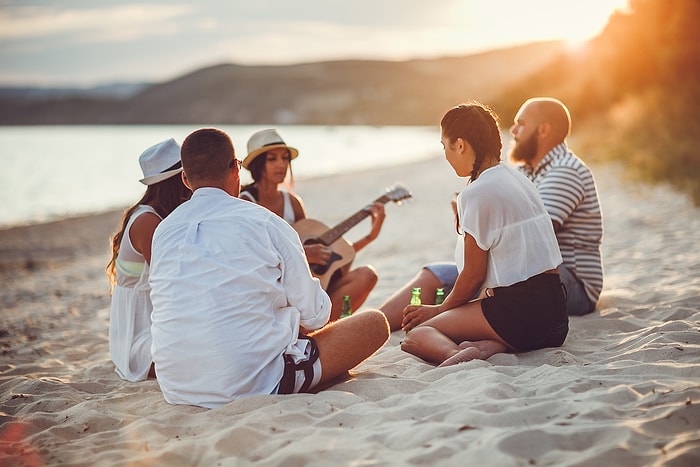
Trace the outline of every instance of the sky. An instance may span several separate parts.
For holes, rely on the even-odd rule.
[[[245,0],[150,0],[135,2],[120,0],[0,0],[0,86],[90,86],[120,82],[157,82],[169,80],[203,67],[225,63],[254,65],[299,63],[341,59],[403,60],[475,53],[537,41],[559,39],[580,43],[600,33],[612,11],[625,8],[626,0]]]

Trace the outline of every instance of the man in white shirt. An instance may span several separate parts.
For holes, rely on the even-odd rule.
[[[255,395],[304,392],[342,376],[370,356],[387,341],[389,333],[385,316],[378,311],[368,310],[326,326],[331,308],[330,299],[310,271],[298,235],[285,221],[264,208],[237,198],[240,190],[240,164],[229,136],[221,130],[206,127],[190,134],[182,144],[183,181],[193,192],[192,198],[180,206],[158,226],[153,238],[150,282],[153,306],[152,351],[158,382],[167,402],[214,408],[240,398]]]

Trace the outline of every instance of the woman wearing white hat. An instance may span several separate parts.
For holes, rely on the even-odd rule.
[[[131,381],[137,381],[156,375],[152,367],[150,330],[152,305],[150,298],[150,287],[148,283],[151,252],[151,241],[157,225],[178,206],[192,195],[181,180],[180,146],[172,138],[152,146],[141,154],[139,161],[144,178],[139,181],[147,186],[146,192],[138,202],[125,211],[119,230],[111,238],[112,256],[106,268],[112,295],[110,311],[109,334],[110,355],[121,378]]]
[[[280,189],[280,185],[285,181],[288,171],[291,177],[291,160],[297,157],[299,153],[297,149],[287,145],[275,129],[266,129],[254,133],[247,142],[248,153],[241,165],[250,171],[254,182],[241,188],[240,198],[254,202],[265,207],[292,224],[307,218],[306,212],[301,198],[296,194]],[[332,302],[331,320],[339,319],[342,311],[343,297],[349,295],[353,309],[358,309],[366,299],[376,284],[378,277],[376,271],[370,266],[362,266],[334,276],[328,285],[327,290]],[[369,209],[372,221],[370,234],[351,245],[356,253],[372,241],[378,237],[385,215],[383,203],[374,203]],[[318,243],[303,246],[308,263],[326,265],[333,251],[327,246]],[[293,187],[293,175],[290,180]]]

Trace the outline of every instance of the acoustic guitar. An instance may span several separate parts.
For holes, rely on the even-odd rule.
[[[345,267],[349,267],[355,256],[355,251],[352,245],[342,238],[346,232],[370,215],[369,209],[365,207],[330,229],[321,222],[310,219],[303,219],[295,223],[293,227],[298,233],[303,245],[320,243],[332,249],[331,257],[325,265],[317,264],[310,264],[311,271],[320,280],[322,287],[326,289],[331,278],[338,269]],[[395,186],[387,189],[386,193],[378,198],[374,202],[386,203],[392,201],[398,204],[402,201],[411,197],[411,193],[405,188],[401,186]]]

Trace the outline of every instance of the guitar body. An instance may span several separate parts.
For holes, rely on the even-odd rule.
[[[365,207],[330,229],[322,223],[311,219],[304,219],[295,223],[293,227],[297,232],[303,245],[320,243],[331,248],[332,252],[331,258],[326,265],[310,264],[311,271],[320,281],[322,287],[326,289],[334,273],[341,268],[349,267],[355,256],[355,251],[353,246],[341,237],[344,233],[370,215],[370,211]],[[385,194],[378,198],[373,202],[385,204],[389,201],[398,203],[411,197],[410,192],[403,187],[397,186],[387,190]]]
[[[336,271],[344,267],[349,267],[354,259],[355,253],[354,247],[341,237],[328,245],[334,252],[326,265],[314,264],[310,264],[312,272],[320,281],[323,288],[326,289],[329,283],[331,278]],[[329,227],[318,221],[310,219],[302,219],[294,224],[293,227],[298,233],[303,245],[318,243],[324,243],[318,238],[329,230]]]

